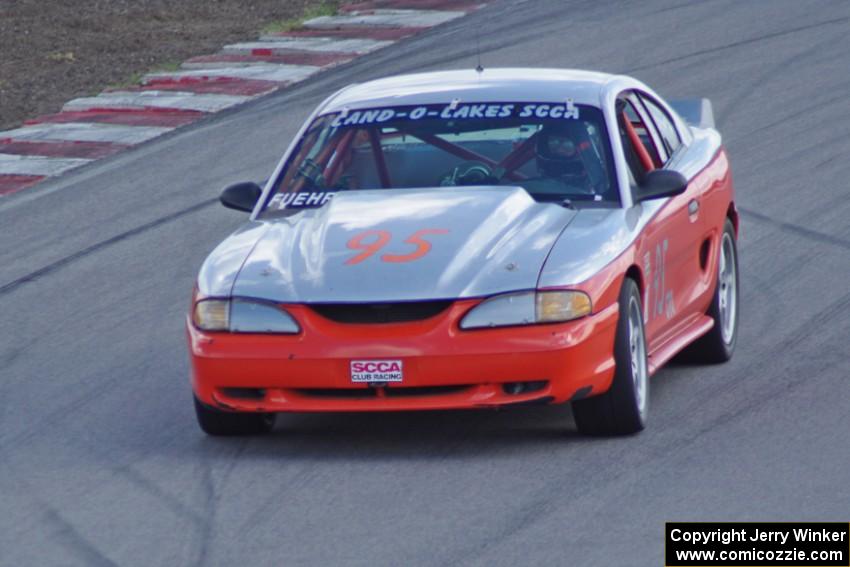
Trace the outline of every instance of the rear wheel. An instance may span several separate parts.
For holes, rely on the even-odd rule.
[[[737,254],[734,227],[727,218],[720,241],[716,290],[707,313],[714,321],[714,325],[708,333],[692,344],[687,353],[689,360],[706,363],[722,363],[731,359],[736,346],[739,314],[739,283]]]
[[[624,435],[639,432],[645,427],[649,398],[649,378],[641,299],[638,287],[632,279],[626,278],[619,296],[619,319],[617,325],[614,349],[616,368],[611,388],[603,394],[573,403],[573,412],[579,432],[588,435]]]
[[[197,420],[200,427],[206,434],[213,436],[257,435],[269,432],[274,426],[276,414],[272,413],[249,413],[227,412],[215,409],[206,405],[194,397],[194,402]]]

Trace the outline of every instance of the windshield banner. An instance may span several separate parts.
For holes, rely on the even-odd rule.
[[[378,124],[393,121],[415,121],[431,118],[448,120],[510,118],[563,119],[579,119],[579,109],[570,99],[561,104],[555,103],[464,103],[454,102],[450,104],[379,108],[350,111],[346,109],[331,123],[332,127]]]

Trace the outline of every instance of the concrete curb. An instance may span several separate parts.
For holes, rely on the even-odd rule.
[[[34,186],[40,182],[154,138],[216,112],[242,104],[254,98],[299,82],[323,70],[391,45],[397,41],[458,18],[481,7],[483,3],[466,0],[373,0],[343,5],[337,15],[310,19],[298,30],[263,34],[255,41],[227,45],[217,54],[194,57],[183,63],[180,71],[149,73],[136,85],[121,89],[108,89],[96,96],[79,98],[67,102],[60,113],[38,117],[27,121],[19,128],[0,132],[0,198]]]

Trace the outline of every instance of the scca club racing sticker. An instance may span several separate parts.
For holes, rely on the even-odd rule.
[[[534,119],[579,119],[579,109],[570,99],[562,103],[463,103],[453,102],[448,105],[430,105],[366,109],[351,111],[344,109],[331,123],[332,127],[378,124],[394,121],[408,121],[413,122],[424,119],[434,119],[453,120],[523,118]]]
[[[336,192],[289,192],[276,194],[271,200],[268,207],[279,210],[285,209],[312,208],[320,207],[332,199]]]

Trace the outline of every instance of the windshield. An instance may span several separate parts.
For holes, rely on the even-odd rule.
[[[446,190],[461,186],[504,185],[524,187],[537,201],[561,202],[567,199],[587,205],[610,206],[619,204],[609,143],[601,111],[594,107],[575,105],[568,101],[562,104],[540,103],[474,103],[389,107],[350,111],[319,116],[309,127],[278,177],[272,197],[264,209],[265,213],[319,206],[331,199],[336,192],[370,189],[432,188]]]

